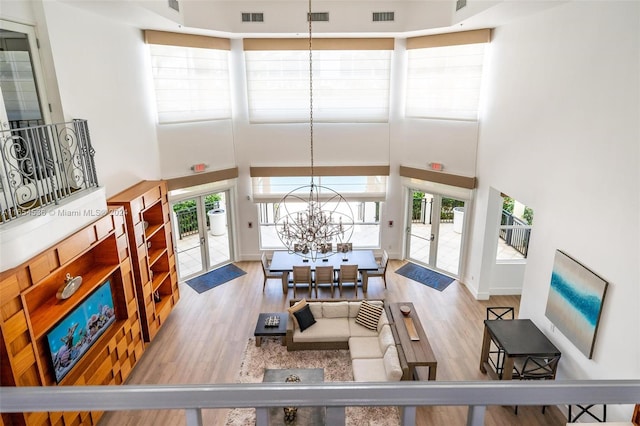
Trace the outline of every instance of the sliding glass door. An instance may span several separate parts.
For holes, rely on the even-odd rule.
[[[459,277],[464,227],[464,213],[465,201],[437,194],[432,194],[410,189],[409,196],[409,214],[407,232],[408,236],[406,251],[408,259],[415,262],[455,277]]]

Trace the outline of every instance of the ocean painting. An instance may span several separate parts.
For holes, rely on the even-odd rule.
[[[555,257],[545,315],[584,355],[591,359],[595,342],[596,334],[608,283],[588,269],[561,251],[557,249]]]

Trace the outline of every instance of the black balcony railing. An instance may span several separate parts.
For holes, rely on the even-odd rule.
[[[58,204],[64,199],[77,192],[98,186],[94,158],[95,151],[92,147],[86,120],[73,120],[73,122],[12,128],[0,131],[0,223],[4,223],[25,215],[34,209]]]
[[[501,225],[506,227],[501,228],[499,234],[500,238],[504,240],[507,245],[511,246],[526,258],[528,253],[528,248],[531,230],[529,225],[511,214],[507,211],[503,209],[501,219]]]
[[[186,207],[175,212],[179,231],[179,240],[186,236],[198,233],[197,206]],[[206,215],[210,210],[219,208],[219,201],[207,201],[205,204],[205,212],[207,229],[210,225],[208,215]]]

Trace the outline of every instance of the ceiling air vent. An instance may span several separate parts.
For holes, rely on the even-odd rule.
[[[179,4],[178,0],[168,0],[168,4],[170,8],[174,10],[179,12]]]
[[[394,12],[373,12],[373,22],[390,21],[394,21]]]
[[[262,13],[243,13],[241,14],[242,18],[242,22],[264,22],[264,14]]]
[[[308,12],[307,21],[308,23],[309,19],[309,15],[311,17],[311,21],[314,22],[328,22],[329,20],[329,13],[327,12],[314,12],[310,14]]]
[[[466,0],[457,0],[456,3],[456,11],[457,11],[466,6]]]

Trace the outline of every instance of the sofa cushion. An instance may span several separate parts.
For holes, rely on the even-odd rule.
[[[349,317],[352,318],[358,317],[357,316],[361,306],[362,301],[351,301],[353,302],[348,302],[349,304]],[[368,302],[373,305],[383,307],[384,305],[383,301],[377,300],[369,300]]]
[[[305,331],[307,329],[316,323],[316,321],[308,304],[302,308],[294,312],[294,317],[296,318],[301,332]]]
[[[323,315],[322,303],[320,302],[307,302],[310,307],[311,312],[314,316],[316,319],[321,318],[325,315]]]
[[[384,310],[384,308],[380,306],[376,306],[365,300],[362,303],[355,320],[357,324],[361,325],[369,329],[377,331],[378,322]]]
[[[389,321],[385,311],[384,310],[378,322],[377,329],[378,333],[381,331],[383,326],[389,324]]]
[[[368,329],[360,325],[355,322],[355,318],[349,318],[348,321],[350,333],[350,336],[355,337],[378,337],[378,331]]]
[[[318,318],[313,326],[301,333],[299,329],[294,330],[293,339],[294,342],[347,342],[349,338],[349,324],[347,318]]]
[[[382,358],[384,353],[381,349],[378,337],[349,337],[349,350],[351,359],[362,358]]]
[[[340,302],[326,302],[322,303],[322,316],[326,318],[347,318],[349,313],[349,306],[347,301],[342,301]]]
[[[399,356],[395,345],[388,347],[384,355],[383,360],[384,368],[386,376],[386,380],[391,381],[397,381],[401,380],[403,373],[400,363]]]
[[[360,358],[352,360],[352,363],[354,380],[358,382],[382,382],[387,381],[387,376],[382,358]]]
[[[297,311],[301,309],[305,306],[307,305],[307,303],[306,299],[302,299],[293,305],[288,308],[288,312],[291,314],[290,317],[293,318],[294,329],[299,327],[297,320],[293,314]]]
[[[382,328],[378,335],[378,341],[380,352],[380,356],[385,353],[389,346],[395,346],[396,343],[393,336],[390,326],[386,323]]]

